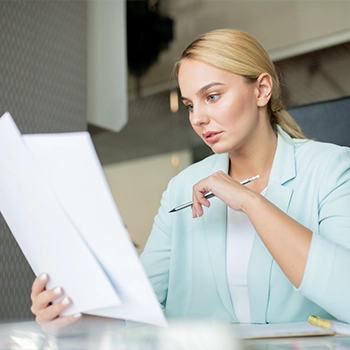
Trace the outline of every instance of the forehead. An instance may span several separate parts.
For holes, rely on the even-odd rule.
[[[205,77],[205,74],[208,74],[210,76],[225,75],[230,72],[220,69],[208,64],[201,61],[196,60],[187,58],[182,61],[180,65],[178,73],[178,77],[179,81],[186,79],[187,76],[191,76],[192,80],[194,78],[200,79]]]
[[[217,82],[224,85],[229,83],[235,77],[240,77],[233,73],[215,67],[200,61],[192,59],[184,59],[181,63],[178,73],[178,81],[181,92],[184,95],[198,91],[205,86],[209,85],[213,82]]]

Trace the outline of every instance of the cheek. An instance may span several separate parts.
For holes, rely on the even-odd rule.
[[[221,113],[221,117],[223,122],[228,123],[234,121],[238,121],[242,119],[246,119],[250,115],[256,110],[255,106],[253,102],[252,97],[249,93],[250,92],[246,92],[242,94],[222,105]]]
[[[218,118],[220,119],[223,124],[229,124],[235,121],[239,120],[242,115],[243,109],[243,105],[241,101],[237,100],[235,101],[230,101],[220,106],[221,107],[217,114]]]

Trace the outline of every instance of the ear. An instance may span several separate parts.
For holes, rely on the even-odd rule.
[[[257,79],[257,105],[260,107],[265,107],[268,103],[270,99],[272,94],[273,82],[271,76],[267,73],[262,73]]]

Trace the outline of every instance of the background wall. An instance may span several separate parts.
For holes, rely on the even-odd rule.
[[[22,133],[38,133],[80,131],[87,129],[86,118],[86,2],[80,1],[0,1],[0,115],[9,110]],[[30,309],[30,292],[34,275],[0,213],[0,322],[33,318]]]
[[[145,244],[152,227],[154,217],[158,210],[162,193],[165,189],[170,178],[172,177],[192,163],[192,154],[191,150],[183,150],[175,154],[173,153],[165,153],[161,155],[145,157],[140,159],[125,161],[104,166],[104,171],[109,185],[116,201],[119,210],[129,231],[138,247],[138,252],[141,253]],[[191,196],[189,192],[189,201]]]

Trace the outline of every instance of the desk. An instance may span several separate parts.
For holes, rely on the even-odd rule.
[[[243,340],[244,350],[346,350],[350,349],[350,337],[334,336],[318,336],[316,337],[307,337],[291,338],[267,339]]]
[[[138,324],[128,324],[124,321],[84,316],[80,323],[66,335],[57,337],[43,333],[38,325],[34,322],[24,322],[0,324],[0,350],[29,350],[33,349],[54,350],[75,350],[79,349],[96,350],[189,350],[299,350],[309,350],[350,349],[350,337],[329,336],[243,340],[236,339],[233,335],[232,328],[218,326],[198,323],[194,324],[187,323],[174,325],[162,329]]]
[[[205,322],[194,322],[173,323],[167,327],[153,327],[142,324],[113,319],[85,316],[69,329],[67,333],[60,336],[54,336],[44,333],[39,325],[34,322],[24,322],[0,324],[0,350],[29,350],[33,349],[52,350],[119,350],[227,350],[242,350],[241,346],[230,330],[230,325],[212,324]]]

